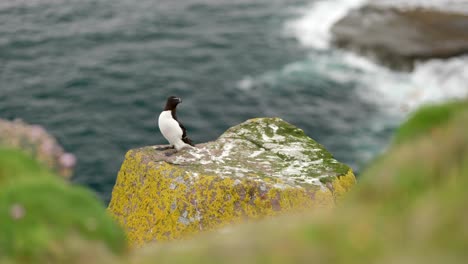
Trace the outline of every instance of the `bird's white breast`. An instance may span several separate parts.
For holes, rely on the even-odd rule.
[[[187,144],[182,141],[182,138],[183,132],[177,121],[172,117],[170,109],[166,111],[163,111],[160,115],[158,121],[158,125],[160,130],[162,134],[169,142],[172,145],[178,150],[184,148]]]

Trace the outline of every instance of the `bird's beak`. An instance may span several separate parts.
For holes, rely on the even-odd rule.
[[[182,103],[182,99],[181,98],[177,98],[178,102],[178,103]]]

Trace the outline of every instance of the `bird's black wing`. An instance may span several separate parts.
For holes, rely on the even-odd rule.
[[[174,110],[170,112],[174,120],[175,119],[179,124],[179,125],[183,132],[182,139],[183,142],[192,146],[194,146],[194,145],[191,140],[191,139],[187,137],[187,132],[185,127],[184,126],[177,118],[175,111]]]
[[[180,122],[179,121],[179,126],[180,126],[183,132],[182,139],[182,141],[189,145],[194,146],[194,145],[191,140],[191,139],[187,137],[187,134],[186,129],[182,123]]]

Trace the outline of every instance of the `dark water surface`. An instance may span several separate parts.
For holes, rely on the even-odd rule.
[[[23,0],[3,0],[0,4],[0,118],[20,118],[30,123],[41,124],[57,137],[66,150],[76,154],[79,162],[73,179],[75,183],[89,186],[107,202],[125,152],[130,148],[165,143],[156,126],[156,119],[168,95],[178,95],[184,100],[179,109],[179,118],[184,122],[192,139],[198,143],[216,139],[227,128],[253,117],[278,116],[305,130],[307,134],[326,146],[338,159],[351,165],[356,169],[388,143],[395,121],[386,121],[378,106],[361,99],[355,94],[359,84],[352,80],[337,80],[323,73],[323,65],[339,72],[343,66],[330,60],[323,62],[320,58],[329,57],[329,51],[316,51],[304,48],[295,39],[284,34],[284,24],[306,5],[306,1],[268,0],[157,0]]]

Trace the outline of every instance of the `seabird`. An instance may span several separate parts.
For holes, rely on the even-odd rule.
[[[186,128],[182,124],[177,118],[176,113],[176,106],[183,101],[180,98],[175,96],[170,96],[167,100],[166,104],[164,109],[159,116],[158,123],[159,128],[164,138],[168,141],[171,146],[170,148],[174,148],[178,151],[184,148],[189,146],[193,146],[192,141],[187,137]]]

